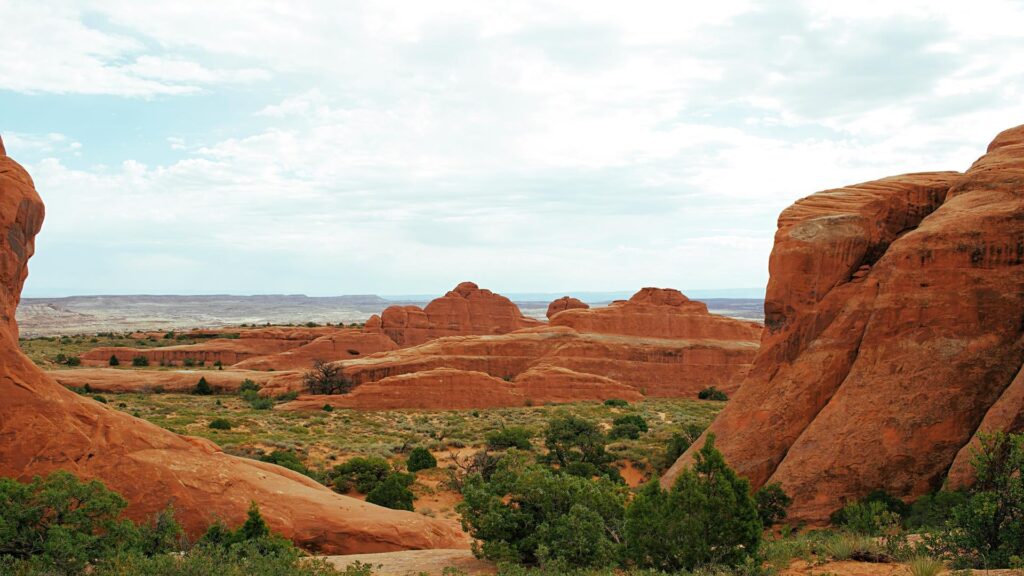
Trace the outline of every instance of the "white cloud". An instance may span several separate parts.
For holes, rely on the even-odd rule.
[[[102,144],[82,137],[12,135],[7,151],[27,154],[50,214],[33,271],[52,284],[72,277],[45,256],[48,243],[55,259],[72,244],[103,246],[96,259],[123,254],[125,241],[160,255],[160,267],[132,276],[114,273],[110,282],[205,281],[209,291],[423,292],[469,278],[506,289],[617,289],[653,284],[699,287],[736,287],[763,284],[776,215],[791,201],[818,190],[909,171],[966,168],[997,131],[1024,119],[1024,49],[1021,7],[1011,2],[720,2],[702,4],[661,2],[305,2],[300,4],[265,1],[142,3],[126,0],[0,4],[0,19],[25,22],[0,38],[0,90],[138,96],[239,92],[256,103],[247,115],[180,132],[163,127],[157,139],[170,154],[163,160],[125,154],[103,167],[73,162],[73,154]]]

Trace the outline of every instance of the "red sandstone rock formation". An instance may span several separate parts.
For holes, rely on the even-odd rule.
[[[462,282],[443,297],[435,299],[422,309],[416,306],[391,306],[384,310],[380,316],[373,315],[365,325],[364,331],[384,333],[400,346],[414,346],[442,336],[485,334],[502,334],[524,328],[543,325],[540,321],[523,316],[518,307],[507,298],[484,289],[471,282]]]
[[[770,264],[771,277],[765,302],[766,330],[749,378],[710,428],[727,460],[757,486],[778,481],[795,499],[790,516],[818,522],[848,501],[878,488],[909,499],[941,486],[950,467],[962,478],[964,457],[956,457],[981,426],[1014,430],[1020,427],[1020,374],[1024,350],[1024,126],[1000,134],[982,157],[964,174],[949,172],[905,175],[816,194],[798,202],[782,213]],[[692,458],[692,449],[662,479],[667,486]]]
[[[547,308],[546,317],[550,320],[554,315],[566,310],[575,309],[586,309],[590,306],[576,298],[568,296],[564,296],[551,302]]]
[[[731,393],[744,378],[757,349],[760,325],[709,314],[701,303],[689,301],[676,290],[643,289],[628,303],[603,309],[570,309],[554,315],[552,323],[570,315],[565,322],[602,330],[582,332],[565,325],[524,329],[501,335],[454,336],[435,339],[423,344],[341,363],[344,373],[358,385],[350,399],[330,400],[340,406],[363,408],[433,408],[519,406],[525,403],[565,402],[614,398],[636,399],[645,395],[695,397],[701,389],[712,385]],[[298,385],[298,379],[281,379],[271,384],[274,394]],[[322,400],[301,400],[290,407],[322,407]],[[464,373],[457,377],[451,370]]]
[[[235,364],[235,368],[251,370],[304,370],[312,367],[316,360],[331,362],[365,356],[379,352],[397,349],[399,347],[390,338],[381,333],[370,333],[355,329],[344,329],[320,337],[307,344],[279,353],[251,358]]]
[[[241,524],[250,501],[257,501],[270,526],[308,549],[328,553],[351,553],[420,548],[465,546],[466,540],[453,524],[412,513],[385,509],[337,494],[306,477],[274,465],[227,455],[207,440],[179,436],[64,389],[31,363],[19,350],[15,311],[43,216],[43,205],[27,172],[10,158],[0,155],[0,289],[0,420],[0,475],[22,479],[60,469],[68,470],[82,477],[99,479],[128,499],[128,515],[141,520],[173,503],[178,518],[194,538],[216,516],[233,525]]]
[[[756,340],[760,338],[761,324],[710,314],[705,303],[691,300],[675,289],[644,288],[626,301],[617,301],[606,307],[568,310],[550,318],[550,326],[569,326],[580,332],[623,335],[653,338],[675,338],[729,340]]]
[[[87,385],[91,391],[115,393],[151,393],[161,390],[167,392],[188,392],[194,388],[201,377],[205,379],[218,392],[236,392],[243,381],[248,378],[262,387],[267,386],[275,379],[281,377],[283,373],[231,369],[227,370],[141,370],[114,368],[78,368],[80,369],[47,371],[46,374],[63,386],[81,389]]]
[[[364,410],[408,409],[450,410],[455,409],[511,407],[557,402],[568,402],[617,398],[633,401],[643,398],[634,388],[610,379],[590,374],[582,374],[561,368],[537,368],[526,372],[515,380],[506,380],[492,376],[484,372],[446,368],[435,368],[397,375],[361,385],[348,395],[308,395],[280,406],[281,410],[320,410],[326,404],[336,407]]]

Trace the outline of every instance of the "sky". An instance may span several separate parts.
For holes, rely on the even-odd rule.
[[[1024,2],[718,0],[714,2],[486,1],[266,1],[0,0],[0,130],[9,154],[28,168],[48,209],[23,295],[37,297],[79,294],[431,294],[468,279],[503,293],[629,290],[644,286],[763,291],[778,213],[790,203],[816,191],[906,172],[968,168],[998,131],[1024,122]]]

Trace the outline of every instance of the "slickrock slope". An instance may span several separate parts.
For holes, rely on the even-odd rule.
[[[232,524],[240,524],[251,499],[257,501],[270,526],[310,550],[339,554],[422,548],[466,547],[466,540],[453,524],[412,513],[389,510],[336,494],[306,477],[277,466],[226,455],[213,444],[201,439],[179,436],[68,391],[44,374],[19,350],[15,311],[43,215],[43,205],[26,171],[7,156],[0,157],[0,289],[0,475],[22,479],[64,468],[84,478],[98,478],[128,499],[130,517],[142,519],[173,502],[177,517],[195,538],[215,515]]]
[[[554,315],[566,310],[575,309],[586,309],[590,306],[576,298],[568,296],[564,296],[551,302],[548,307],[546,313],[546,317],[550,320]]]
[[[392,306],[385,309],[380,316],[374,315],[365,324],[365,331],[385,334],[400,346],[414,346],[442,336],[504,334],[515,330],[543,325],[540,321],[524,316],[516,305],[507,298],[484,289],[471,282],[462,282],[446,295],[430,302],[422,309],[417,306]]]
[[[710,314],[704,303],[689,299],[679,291],[673,289],[643,288],[627,301],[617,301],[606,307],[589,309],[572,309],[557,314],[550,319],[550,325],[571,327],[579,332],[622,335],[652,338],[675,338],[729,340],[756,340],[760,338],[761,324]]]
[[[1002,133],[965,175],[953,172],[910,174],[816,194],[799,201],[781,214],[770,264],[770,279],[765,303],[766,326],[760,351],[747,380],[710,428],[727,460],[755,484],[778,482],[796,499],[790,513],[795,519],[822,520],[845,502],[879,488],[908,499],[941,486],[954,462],[971,439],[982,425],[1013,430],[1020,427],[1020,384],[1012,385],[1024,358],[1024,126]],[[667,486],[692,458],[692,449],[662,479]]]
[[[144,370],[109,368],[80,368],[76,369],[46,371],[47,376],[67,387],[83,388],[88,384],[90,391],[116,393],[148,393],[160,391],[171,392],[188,392],[194,388],[201,377],[206,379],[210,386],[219,392],[236,392],[243,381],[248,378],[262,387],[270,385],[273,380],[281,377],[282,373],[232,369],[220,370]]]
[[[307,344],[280,353],[256,357],[241,361],[232,367],[249,370],[307,370],[318,360],[330,362],[354,358],[396,349],[398,345],[384,334],[378,333],[369,333],[356,329],[344,329],[315,339]]]
[[[604,331],[583,332],[566,325],[531,328],[500,335],[453,336],[435,339],[421,345],[342,362],[343,372],[358,386],[349,398],[330,399],[333,405],[367,409],[519,406],[529,403],[562,402],[615,398],[636,399],[646,396],[695,397],[700,390],[712,385],[728,392],[734,391],[743,379],[757,350],[760,325],[708,314],[701,303],[691,302],[676,290],[642,289],[629,304],[593,310],[569,309],[552,316],[552,325],[571,315],[565,324],[574,322],[588,329],[597,327]],[[321,408],[325,401],[299,399],[281,409]],[[276,385],[288,385],[282,378]]]

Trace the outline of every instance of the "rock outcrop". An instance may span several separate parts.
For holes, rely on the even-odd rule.
[[[628,300],[614,302],[609,306],[598,308],[568,310],[551,317],[550,326],[567,326],[584,333],[614,334],[650,338],[728,340],[756,340],[760,338],[761,324],[710,314],[705,303],[689,299],[676,289],[643,288]]]
[[[769,266],[771,276],[765,301],[766,327],[750,376],[709,429],[729,463],[756,486],[777,481],[795,498],[790,517],[819,522],[847,502],[879,488],[907,500],[942,486],[949,470],[963,470],[964,455],[957,456],[982,427],[1011,430],[1020,428],[1020,372],[1024,354],[1024,126],[1000,133],[984,155],[964,174],[953,172],[911,174],[818,193],[797,202],[782,213]],[[661,480],[667,486],[692,459],[694,447]]]
[[[286,375],[282,373],[233,369],[219,370],[144,370],[109,368],[80,368],[74,369],[46,371],[47,375],[62,385],[71,388],[84,388],[88,386],[89,391],[115,393],[153,393],[164,392],[185,393],[194,389],[200,378],[205,378],[210,386],[219,393],[237,391],[244,380],[248,379],[262,387],[273,386],[272,381]]]
[[[380,316],[373,315],[364,326],[365,332],[377,332],[385,334],[401,347],[414,346],[442,336],[502,334],[525,328],[543,325],[540,321],[525,317],[516,305],[507,298],[484,289],[471,282],[462,282],[446,295],[431,301],[424,309],[417,306],[392,306],[385,309]]]
[[[10,158],[0,154],[0,298],[0,433],[0,475],[24,480],[62,468],[85,478],[97,478],[129,500],[128,516],[141,520],[173,503],[178,518],[192,537],[198,536],[215,517],[234,525],[241,524],[250,501],[257,501],[270,526],[309,550],[341,554],[420,548],[464,547],[468,542],[453,524],[412,513],[390,510],[342,496],[308,478],[276,465],[230,456],[208,441],[177,435],[69,391],[44,374],[19,350],[15,311],[45,210],[28,173]]]
[[[695,397],[701,389],[713,385],[731,394],[743,379],[758,348],[759,324],[708,314],[702,303],[690,301],[676,290],[643,289],[627,303],[600,309],[568,309],[552,316],[552,325],[525,329],[501,335],[452,336],[434,339],[424,344],[339,363],[345,373],[357,386],[349,399],[331,399],[337,405],[363,409],[388,408],[438,408],[507,406],[615,398],[636,399],[646,396]],[[322,407],[324,401],[301,399],[285,408]],[[298,383],[280,378],[271,386],[293,386]],[[271,389],[270,394],[286,390]]]
[[[546,313],[546,317],[550,320],[554,315],[566,310],[577,309],[585,309],[589,308],[589,305],[576,298],[568,296],[564,296],[551,302],[548,307]]]

